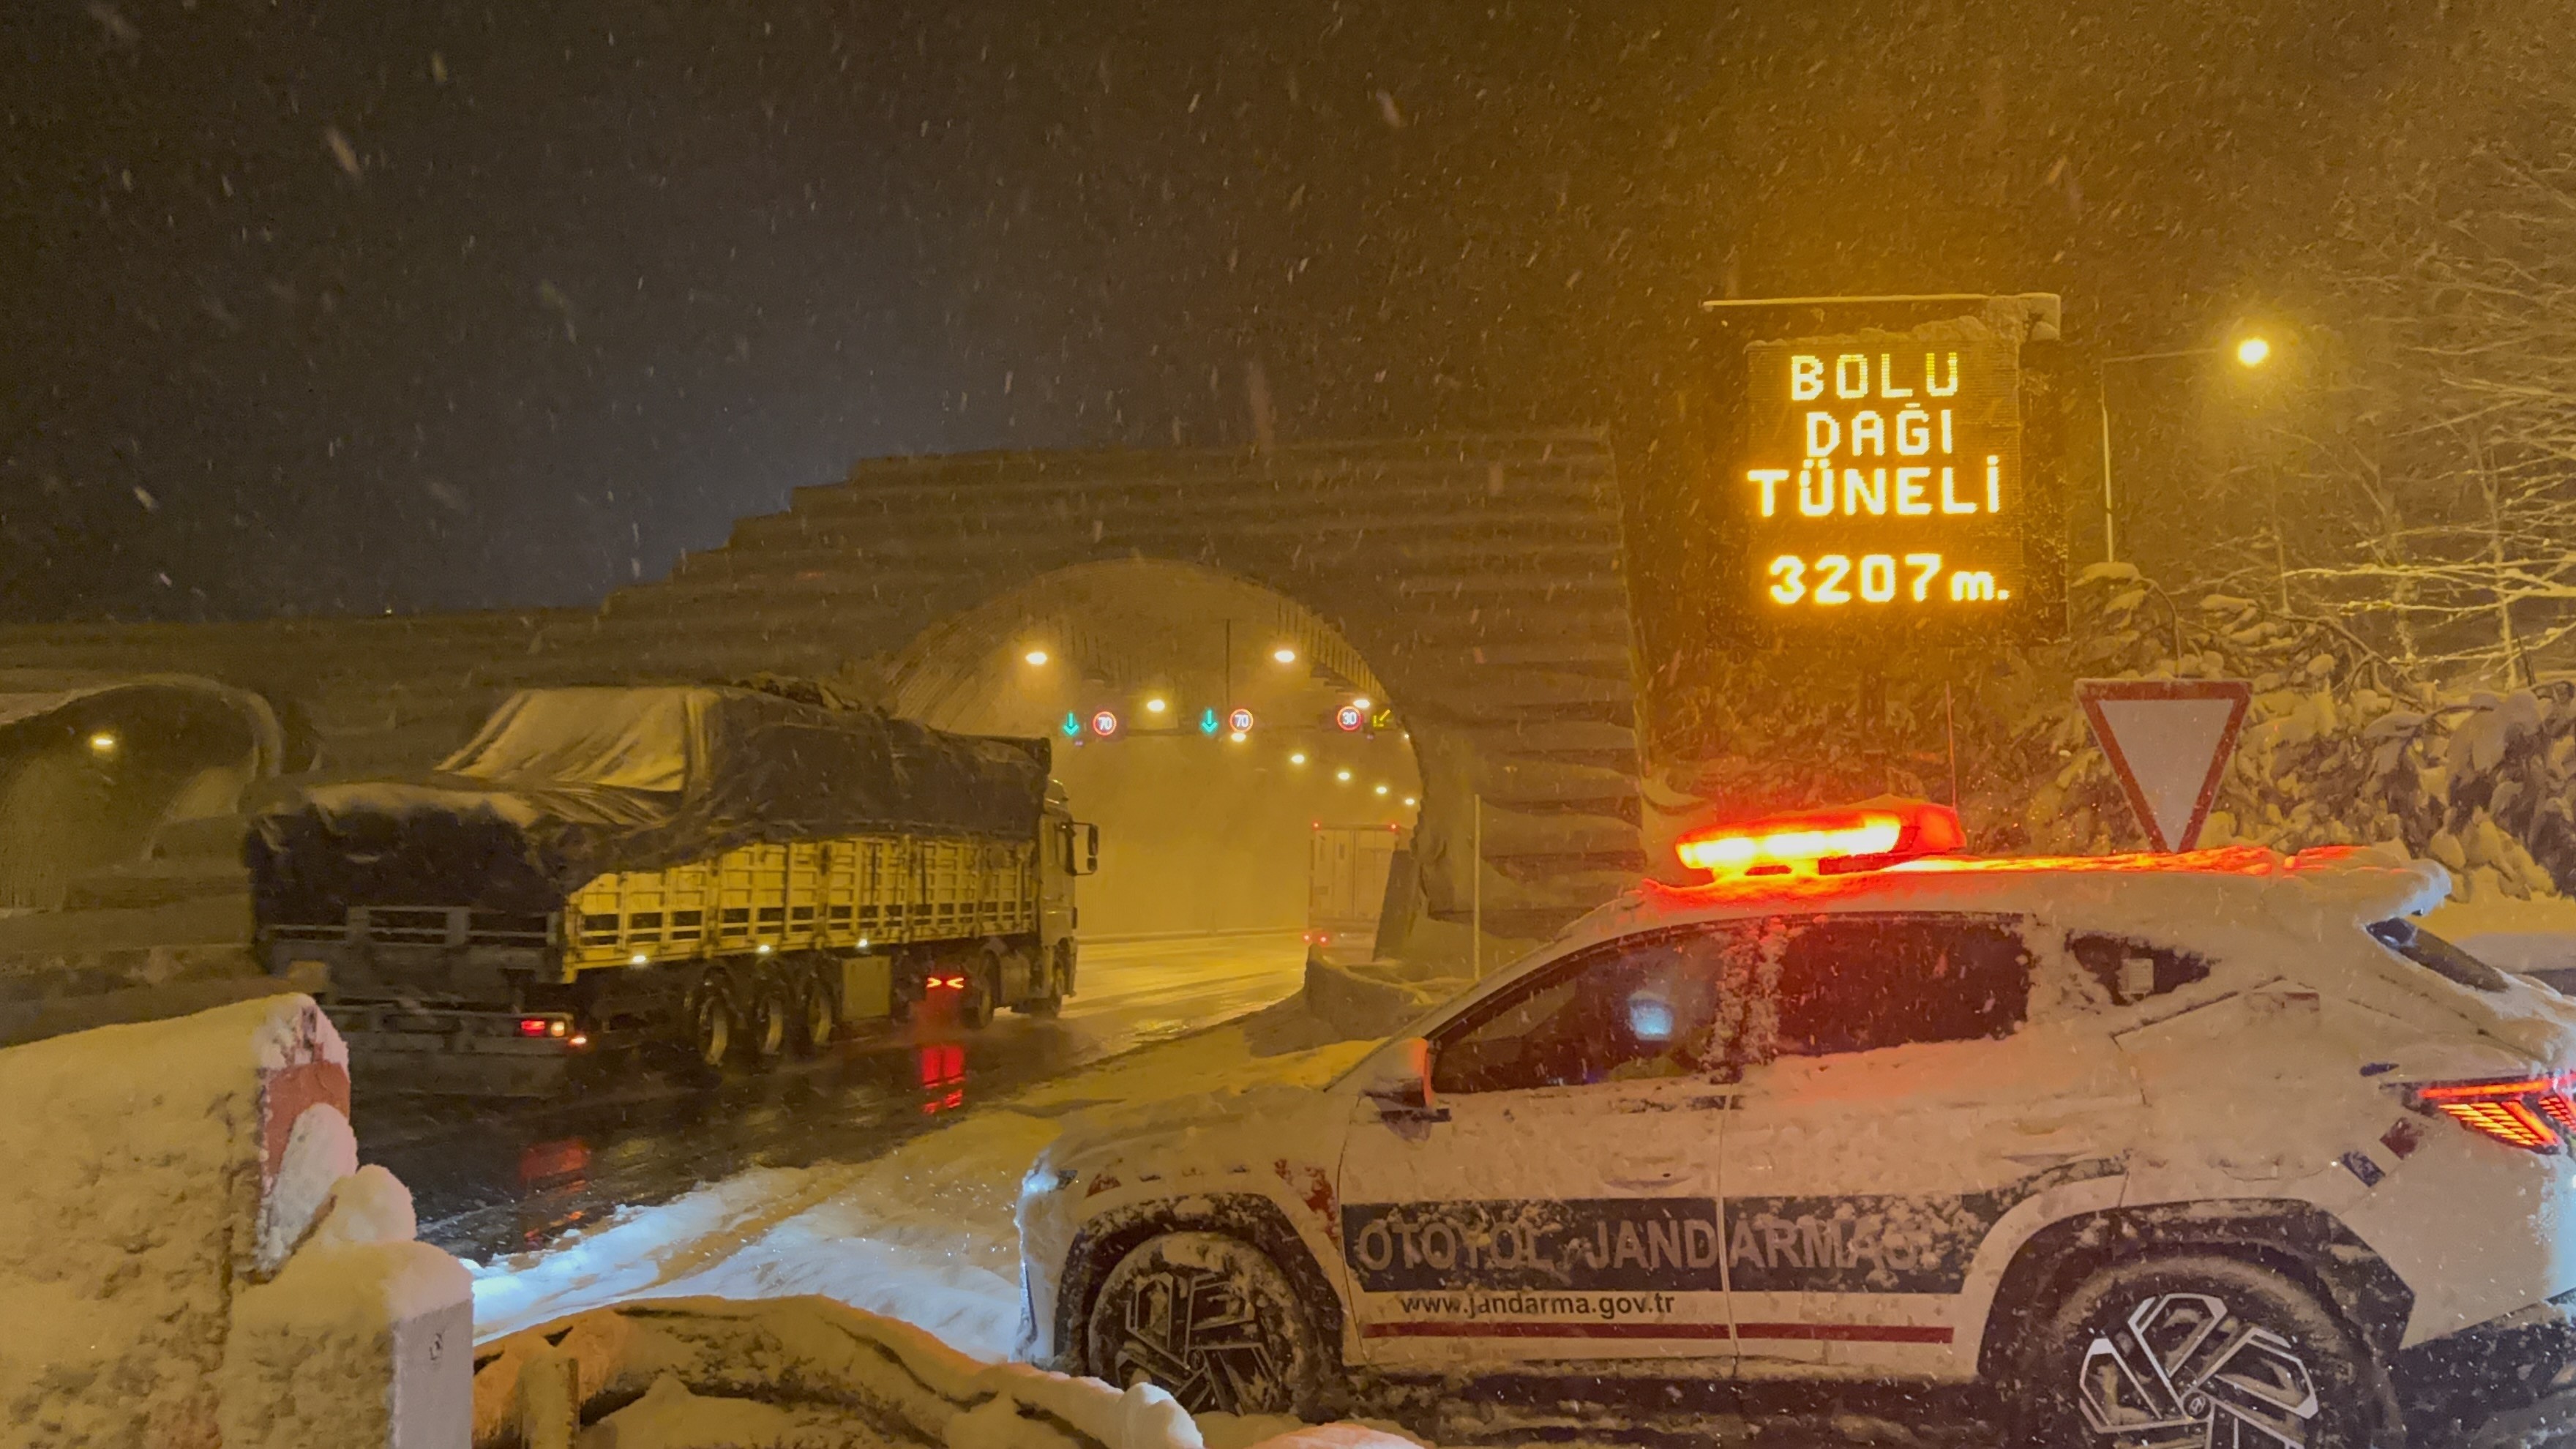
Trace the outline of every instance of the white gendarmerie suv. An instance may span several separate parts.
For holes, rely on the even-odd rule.
[[[1353,1380],[1486,1374],[1984,1383],[2019,1438],[2047,1444],[2348,1446],[2440,1442],[2567,1387],[2576,1366],[2576,1001],[2487,965],[2415,924],[2449,887],[2440,866],[2341,850],[2036,859],[1964,858],[1955,817],[1938,807],[1886,805],[1685,838],[1682,859],[1714,874],[1703,886],[1642,885],[1441,1008],[1323,1090],[1275,1088],[1114,1115],[1073,1128],[1031,1168],[1020,1207],[1029,1355],[1072,1372],[1164,1385],[1191,1409],[1319,1413]]]

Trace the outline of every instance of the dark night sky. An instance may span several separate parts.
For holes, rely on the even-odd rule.
[[[11,0],[0,13],[0,604],[8,619],[225,616],[589,601],[866,455],[1003,446],[1245,441],[1244,364],[1260,358],[1290,436],[1602,421],[1614,393],[1653,388],[1704,294],[1827,290],[2063,290],[2075,326],[2142,347],[2185,341],[2286,285],[2283,268],[2384,146],[2389,95],[2422,75],[2468,8],[2308,0],[2262,6],[2111,0],[1625,6],[1047,3],[502,5],[285,0]]]

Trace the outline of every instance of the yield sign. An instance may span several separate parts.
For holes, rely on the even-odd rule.
[[[2077,699],[2154,848],[2161,851],[2189,850],[2193,846],[2209,814],[2223,768],[2231,754],[2252,693],[2245,680],[2084,680],[2077,683]]]

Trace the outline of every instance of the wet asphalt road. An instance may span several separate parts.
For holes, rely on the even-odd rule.
[[[1257,1009],[1294,993],[1301,985],[1304,948],[1295,932],[1277,934],[1085,945],[1079,992],[1052,1021],[1003,1013],[981,1032],[965,1032],[944,1018],[870,1029],[817,1058],[700,1086],[644,1069],[560,1102],[470,1101],[401,1096],[359,1075],[353,1104],[362,1158],[392,1169],[414,1192],[422,1239],[474,1259],[525,1250],[625,1206],[663,1201],[745,1169],[868,1159],[953,1114],[1117,1053]]]

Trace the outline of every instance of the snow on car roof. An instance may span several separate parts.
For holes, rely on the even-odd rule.
[[[2286,855],[2261,846],[2235,846],[2177,854],[2027,857],[1931,856],[1880,869],[1837,874],[1736,877],[1688,886],[1647,881],[1574,924],[1550,950],[1669,924],[1792,912],[1883,911],[1971,912],[2034,916],[2105,931],[2133,930],[2148,938],[2250,929],[2304,935],[2427,911],[2447,896],[2451,879],[2443,866],[2375,848],[2327,847]]]

